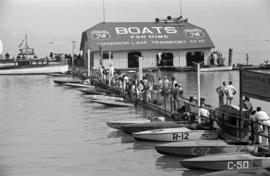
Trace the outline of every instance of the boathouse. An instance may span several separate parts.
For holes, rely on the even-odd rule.
[[[88,50],[90,50],[90,64],[92,68],[97,68],[101,62],[107,69],[111,62],[116,69],[138,68],[139,64],[139,57],[142,57],[142,68],[151,68],[159,66],[182,67],[193,66],[194,62],[204,62],[205,65],[210,65],[210,61],[209,56],[214,45],[206,30],[183,20],[184,21],[170,22],[120,22],[102,22],[86,30],[82,34],[80,49],[83,53],[84,63],[87,65]]]

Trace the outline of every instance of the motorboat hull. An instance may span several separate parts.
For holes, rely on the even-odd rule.
[[[121,129],[121,127],[126,125],[135,124],[150,122],[150,120],[146,119],[139,119],[135,120],[124,120],[114,121],[106,122],[107,125],[112,128],[117,129]]]
[[[180,161],[181,165],[189,169],[195,169],[214,170],[233,170],[254,169],[259,169],[266,168],[270,166],[270,157],[259,156],[255,156],[249,153],[228,153],[224,154],[219,154],[203,156],[187,159]]]
[[[134,105],[129,103],[126,103],[122,101],[117,101],[102,99],[98,100],[93,100],[91,101],[97,103],[102,104],[107,106],[118,107],[134,107]]]
[[[198,123],[194,122],[180,121],[182,122],[169,121],[165,121],[163,122],[152,122],[140,124],[136,124],[128,125],[122,127],[122,130],[127,133],[130,134],[143,131],[158,129],[167,128],[176,128],[181,127],[196,128],[198,125]]]
[[[199,141],[178,142],[177,142],[158,145],[155,146],[156,151],[160,153],[160,154],[169,155],[173,155],[191,157],[201,156],[205,155],[214,154],[224,153],[241,152],[249,152],[257,150],[258,147],[255,145],[231,145],[222,140],[201,140]]]
[[[31,74],[29,75],[36,74],[41,74],[58,73],[63,73],[67,72],[69,68],[68,65],[64,65],[60,64],[62,65],[50,65],[34,67],[24,67],[16,68],[18,67],[6,69],[0,69],[0,75],[26,75]]]
[[[136,133],[133,133],[133,135],[135,139],[144,140],[156,141],[167,142],[175,142],[186,141],[203,140],[201,139],[206,140],[216,139],[218,138],[218,134],[217,130],[191,130],[184,127],[179,127],[181,128],[169,128],[152,130],[144,131]]]

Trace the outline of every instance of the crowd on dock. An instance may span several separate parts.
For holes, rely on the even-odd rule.
[[[135,71],[133,72],[118,73],[114,71],[114,68],[111,63],[109,67],[110,68],[106,69],[101,64],[98,68],[98,76],[100,81],[114,88],[121,90],[125,93],[125,99],[127,100],[131,99],[159,106],[166,109],[170,109],[175,119],[193,120],[198,120],[198,110],[200,114],[200,117],[210,119],[212,115],[210,110],[206,108],[210,108],[205,103],[206,97],[201,97],[198,101],[198,98],[193,96],[187,97],[189,98],[184,97],[184,91],[181,83],[176,81],[175,76],[168,79],[166,75],[159,77],[157,81],[154,80],[154,76],[149,72],[145,73],[141,78]],[[199,109],[198,105],[199,100],[201,105]]]

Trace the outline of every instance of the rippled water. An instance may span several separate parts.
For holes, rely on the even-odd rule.
[[[135,141],[133,137],[122,132],[107,127],[105,122],[111,120],[138,118],[145,118],[156,113],[142,108],[108,108],[102,105],[91,103],[86,96],[75,90],[62,86],[53,84],[53,77],[43,76],[0,76],[0,176],[46,176],[50,175],[65,176],[113,175],[117,176],[126,175],[136,176],[141,175],[155,176],[176,175],[199,175],[205,172],[200,172],[190,171],[181,167],[178,162],[182,158],[163,156],[157,153],[154,149],[155,142],[143,142]],[[237,81],[237,72],[222,72],[218,73],[202,73],[201,80],[204,82],[202,86],[202,94],[206,96],[209,104],[213,104],[217,103],[216,95],[214,91],[216,86],[220,84],[224,79],[230,79]],[[183,83],[185,91],[185,95],[196,94],[196,73],[191,72],[187,73],[175,73],[173,74],[168,72],[161,75],[176,76],[178,81]]]

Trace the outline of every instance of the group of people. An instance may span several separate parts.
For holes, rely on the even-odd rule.
[[[201,106],[205,106],[205,98],[201,98],[200,100],[197,100],[192,96],[186,101],[183,95],[184,91],[181,84],[176,81],[175,77],[172,77],[170,81],[167,77],[168,76],[164,76],[163,79],[159,78],[157,83],[153,81],[155,80],[151,80],[150,76],[146,74],[142,80],[138,80],[136,76],[134,78],[129,75],[124,74],[121,76],[114,76],[111,86],[119,88],[125,91],[127,96],[126,98],[130,97],[131,98],[140,100],[149,103],[160,105],[160,96],[164,97],[164,103],[166,103],[169,97],[171,99],[173,111],[178,113],[180,116],[183,115],[189,118],[185,120],[195,120],[196,116],[198,113],[198,108],[196,105],[199,101],[201,102]],[[204,108],[199,108],[201,116],[206,117],[210,117],[210,111]],[[155,94],[157,95],[157,99],[153,100],[153,96]]]
[[[218,93],[219,99],[219,106],[221,106],[225,104],[224,102],[226,102],[226,105],[231,105],[232,103],[233,98],[234,96],[237,92],[235,88],[232,84],[232,81],[229,81],[228,84],[228,86],[225,81],[224,81],[221,86],[217,87],[216,92]]]
[[[258,144],[265,143],[263,144],[268,145],[268,141],[265,137],[264,143],[262,139],[262,138],[259,134],[261,133],[265,135],[268,135],[268,128],[266,127],[270,127],[270,118],[266,112],[261,109],[263,108],[259,107],[255,108],[257,109],[253,109],[252,103],[251,103],[249,98],[247,97],[245,97],[242,105],[244,109],[246,109],[249,115],[250,120],[254,123],[253,124],[251,127],[251,131],[256,132],[256,135],[254,135],[254,142]]]
[[[111,87],[111,83],[114,82],[115,75],[114,66],[113,68],[112,63],[109,64],[109,69],[105,69],[105,68],[101,63],[98,67],[98,72],[100,77],[102,81],[107,82],[108,82],[108,83]]]
[[[268,130],[267,126],[269,126],[270,128],[270,118],[267,113],[260,108],[262,107],[258,107],[254,110],[249,98],[245,96],[242,102],[242,107],[247,110],[249,117],[251,121],[255,122],[253,126],[252,125],[252,130],[257,133],[254,137],[255,144],[256,143],[264,143],[268,145],[268,139],[264,140],[267,142],[262,142],[262,137],[258,134],[261,133],[268,135]],[[234,96],[237,92],[231,81],[228,82],[228,86],[224,80],[223,84],[216,89],[217,92],[219,97],[219,106],[223,106],[225,104],[230,106],[234,97]]]

